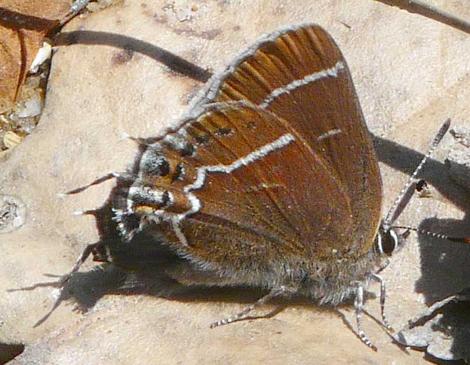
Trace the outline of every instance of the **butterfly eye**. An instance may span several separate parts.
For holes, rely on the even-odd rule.
[[[384,229],[380,229],[375,241],[376,250],[379,254],[384,255],[391,256],[397,249],[400,245],[400,239],[398,235],[394,229],[389,229],[385,231]]]
[[[170,170],[170,165],[167,159],[158,151],[154,149],[149,148],[145,153],[141,160],[140,169],[143,175],[160,176],[165,176],[169,174]]]

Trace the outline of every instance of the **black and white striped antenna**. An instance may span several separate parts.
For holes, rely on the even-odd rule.
[[[400,215],[413,194],[415,190],[416,181],[416,177],[423,167],[426,162],[433,153],[438,145],[441,141],[448,130],[450,126],[451,120],[447,119],[441,127],[432,142],[427,152],[418,165],[398,195],[389,211],[388,212],[383,222],[383,226],[386,232],[390,229],[392,225]]]
[[[392,226],[389,228],[404,229],[410,231],[414,231],[420,234],[429,236],[435,238],[447,240],[454,242],[457,242],[470,244],[470,237],[454,237],[446,235],[445,234],[432,232],[415,227],[411,226]]]
[[[427,152],[420,162],[417,167],[400,192],[392,206],[388,212],[384,220],[383,225],[385,231],[389,231],[393,228],[398,229],[404,229],[408,231],[414,231],[420,234],[436,238],[457,242],[470,244],[470,237],[454,237],[439,233],[432,232],[411,226],[403,226],[393,225],[393,224],[401,214],[416,190],[417,184],[416,177],[423,167],[426,162],[430,157],[449,129],[451,120],[447,119],[441,127],[432,142]]]

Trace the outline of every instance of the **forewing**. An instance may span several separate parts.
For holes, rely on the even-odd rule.
[[[316,25],[304,25],[276,32],[267,36],[239,57],[219,76],[214,77],[204,96],[197,101],[196,108],[211,102],[224,102],[234,100],[247,100],[256,105],[272,112],[288,122],[290,128],[300,134],[315,154],[325,162],[332,173],[340,182],[345,191],[351,207],[354,233],[347,244],[357,254],[367,251],[372,244],[380,219],[382,187],[379,169],[371,138],[367,129],[346,62],[335,42],[322,28]],[[343,222],[339,221],[335,223],[342,226]],[[335,200],[332,204],[341,204]],[[319,204],[316,200],[313,205]]]

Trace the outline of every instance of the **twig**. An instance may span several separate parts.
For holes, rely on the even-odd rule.
[[[435,20],[453,27],[462,31],[470,34],[470,22],[466,20],[460,18],[454,15],[444,11],[421,0],[375,0],[393,6],[397,6],[401,8],[410,12],[419,14]]]

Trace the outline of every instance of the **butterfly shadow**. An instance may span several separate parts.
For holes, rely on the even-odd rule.
[[[140,295],[172,301],[191,303],[233,303],[249,306],[268,293],[266,289],[240,286],[229,287],[185,286],[172,279],[164,273],[166,265],[173,266],[178,258],[173,258],[165,264],[161,257],[154,257],[154,266],[151,258],[146,264],[131,272],[112,264],[105,264],[99,265],[89,271],[76,272],[65,284],[61,289],[59,296],[49,311],[36,322],[35,327],[45,322],[58,306],[63,304],[72,305],[74,312],[85,313],[92,309],[101,298],[107,295],[116,295],[131,296]],[[246,321],[270,319],[288,308],[304,309],[311,311],[313,316],[318,313],[328,313],[340,318],[346,326],[357,336],[354,326],[345,316],[341,309],[351,309],[353,305],[353,299],[349,300],[335,308],[321,306],[306,297],[295,295],[288,297],[280,297],[272,299],[267,306],[262,306],[258,308],[249,315],[236,321]],[[132,243],[140,245],[140,249],[148,243],[154,246],[159,246],[155,241],[149,242],[143,234],[136,237]],[[39,287],[57,287],[57,280],[40,283],[26,289],[30,290]],[[213,320],[219,320],[232,313],[221,313]],[[370,314],[365,313],[379,324],[382,325],[379,319]],[[366,292],[367,298],[376,298],[375,293]],[[211,323],[207,323],[208,328]]]
[[[422,293],[428,306],[436,302],[470,289],[470,245],[467,245],[429,237],[418,237],[421,267],[421,276],[415,286],[417,292]],[[450,352],[454,360],[470,359],[470,350],[468,345],[470,341],[470,295],[462,302],[453,302],[445,305],[428,318],[422,321],[422,325],[416,329],[422,338],[426,338],[429,346],[434,347],[435,353],[429,354],[430,358],[448,358]],[[418,228],[430,231],[439,232],[456,236],[468,236],[470,224],[467,214],[464,220],[429,218],[422,221]],[[435,348],[443,348],[442,353],[436,352]]]

